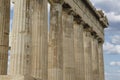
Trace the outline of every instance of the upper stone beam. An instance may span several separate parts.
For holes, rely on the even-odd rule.
[[[52,4],[56,3],[63,4],[64,0],[50,0],[48,1]]]

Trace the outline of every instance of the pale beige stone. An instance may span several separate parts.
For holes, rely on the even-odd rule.
[[[10,6],[10,0],[0,0],[0,75],[6,75],[7,73],[7,67],[8,57],[8,53],[9,39],[9,28],[10,14],[10,8],[9,10]]]
[[[75,63],[74,48],[74,35],[73,22],[74,24],[73,20],[73,18],[74,20],[73,15],[69,14],[68,16],[67,12],[63,12],[62,21],[63,36],[63,80],[76,80],[75,77],[76,79],[75,74]]]
[[[11,50],[10,65],[8,74],[11,75],[29,75],[30,71],[30,67],[31,61],[30,63],[31,57],[30,59],[31,55],[31,35],[30,16],[29,1],[27,0],[16,0],[14,4],[14,12],[13,25],[12,34],[11,38],[12,38],[11,46]]]
[[[98,50],[98,43],[97,36],[93,34],[93,37],[91,41],[92,41],[92,47],[91,45],[92,49],[92,66],[93,76],[93,80],[98,80],[99,76],[99,62],[98,53],[99,55]]]
[[[92,54],[91,41],[91,34],[88,28],[84,30],[84,57],[85,71],[85,80],[93,80],[92,67]]]
[[[75,67],[76,76],[76,80],[85,80],[85,68],[84,63],[85,65],[84,60],[84,44],[83,40],[84,42],[83,37],[83,28],[82,21],[80,24],[76,23],[74,23],[74,49],[75,61],[75,65],[76,69]]]
[[[48,23],[47,8],[48,8],[47,4],[48,0],[10,0],[15,4],[14,9],[13,29],[10,38],[11,36],[11,57],[10,61],[9,74],[11,75],[4,76],[0,76],[0,80],[104,80],[104,73],[103,50],[102,43],[104,40],[104,28],[108,27],[108,22],[106,17],[103,13],[102,11],[97,11],[88,0],[49,0],[51,6],[50,13],[50,25],[49,38],[48,35]],[[8,0],[8,2],[5,0],[0,0],[0,55],[0,75],[2,74],[6,74],[7,72],[7,58],[8,46],[9,20],[8,20],[10,9],[10,1]],[[91,33],[95,32],[97,36],[97,38]],[[48,46],[48,42],[49,44],[49,49]],[[4,55],[1,53],[5,53]]]
[[[62,37],[63,39],[62,35],[63,31],[62,30],[62,4],[58,3],[55,3],[55,2],[51,4],[50,13],[50,25],[49,40],[49,48],[48,52],[49,50],[48,55],[48,80],[63,80],[63,46],[62,48],[63,43],[61,42],[63,42]]]
[[[48,65],[47,66],[48,62],[47,64],[48,60],[48,18],[47,13],[48,15],[47,8],[48,8],[47,5],[47,0],[31,0],[30,3],[30,9],[32,10],[31,14],[31,18],[32,22],[31,21],[32,31],[32,56],[31,63],[32,61],[31,66],[31,74],[33,78],[34,76],[35,80],[47,80],[47,73],[48,73],[47,71],[48,67],[47,69]]]
[[[0,76],[0,80],[35,80],[33,77],[29,76],[25,76],[19,75],[15,76],[7,75],[6,76],[4,75],[2,76]]]
[[[99,42],[98,47],[99,53],[98,54],[99,58],[98,56],[99,64],[99,80],[105,80],[104,73],[104,63],[103,50],[103,42]]]

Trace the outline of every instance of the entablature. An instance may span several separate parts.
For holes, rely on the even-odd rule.
[[[81,19],[82,20],[86,23],[85,24],[89,25],[93,30],[94,31],[95,31],[100,38],[104,40],[104,27],[105,29],[108,25],[108,21],[105,15],[100,13],[102,12],[98,10],[98,11],[95,9],[89,1],[90,0],[81,1],[83,0],[64,0],[65,4],[68,4],[70,7]],[[85,2],[88,1],[87,3]]]

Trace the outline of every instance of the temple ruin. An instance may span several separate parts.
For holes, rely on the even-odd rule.
[[[10,0],[0,0],[0,80],[104,80],[104,67],[103,52],[104,34],[104,30],[108,25],[108,21],[102,10],[96,10],[89,0],[11,0],[14,4],[14,14],[12,27],[12,31],[10,37],[11,42],[9,40],[9,36],[10,10]],[[11,43],[10,58],[10,62],[8,67],[8,58],[9,42],[10,42]],[[50,5],[50,13],[48,13],[48,2]],[[48,20],[49,16],[50,18],[50,23]],[[50,16],[47,15],[50,14]],[[48,26],[49,23],[49,28]]]

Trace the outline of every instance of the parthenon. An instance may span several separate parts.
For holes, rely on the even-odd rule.
[[[102,10],[98,10],[93,6],[89,0],[11,0],[14,4],[14,14],[12,26],[12,31],[10,36],[10,40],[9,42],[9,37],[10,9],[10,0],[0,0],[0,80],[104,80],[104,66],[103,53],[104,33],[104,29],[109,25],[107,19]],[[8,50],[10,49],[10,60],[8,60]],[[48,12],[48,4],[50,4],[50,12]],[[11,45],[9,49],[9,43],[10,41]],[[50,16],[47,15],[50,14]],[[8,64],[9,61],[9,66]]]

